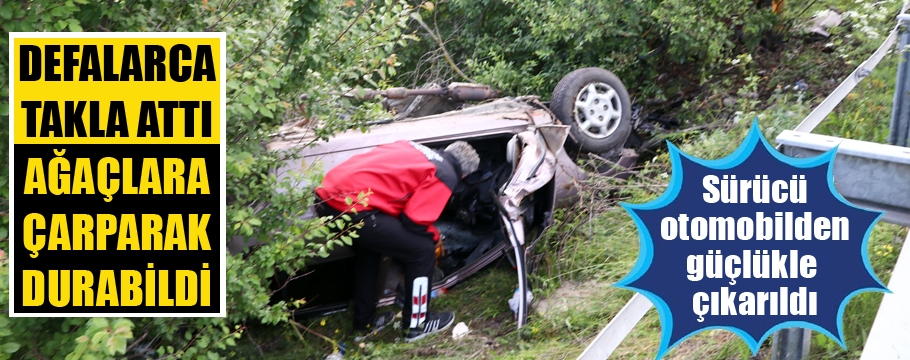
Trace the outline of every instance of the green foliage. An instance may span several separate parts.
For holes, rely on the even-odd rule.
[[[717,67],[737,48],[744,48],[746,52],[754,51],[764,35],[782,20],[768,9],[756,9],[753,2],[715,0],[696,2],[681,0],[658,0],[595,2],[576,0],[520,1],[514,0],[450,0],[438,4],[434,11],[425,10],[422,15],[441,37],[448,51],[472,79],[516,95],[534,94],[548,97],[556,83],[562,76],[578,68],[592,66],[607,68],[617,74],[632,91],[659,96],[665,91],[651,82],[655,77],[679,65],[686,65],[686,71],[697,76]],[[449,65],[443,61],[436,41],[424,36],[419,46],[409,46],[401,57],[409,70],[407,78],[413,82],[451,80],[455,78]]]
[[[71,330],[86,325],[85,321],[77,319],[38,319],[22,318],[12,319],[4,312],[0,317],[0,359],[10,359],[12,354],[26,350],[30,352],[42,353],[53,358],[63,358],[69,350],[76,348],[79,356],[70,356],[66,358],[103,358],[100,345],[107,339],[103,334],[90,343],[86,341],[78,345],[76,339],[81,335]],[[79,7],[88,2],[83,0],[63,3],[47,0],[42,1],[8,2],[0,3],[0,18],[4,33],[0,37],[0,51],[8,58],[9,32],[54,31],[83,31],[80,22],[72,16],[79,11]],[[8,163],[0,169],[0,225],[0,286],[2,292],[0,299],[0,307],[7,309],[9,296],[9,269],[6,254],[9,250],[8,231],[9,222],[8,209],[8,197],[9,168]],[[8,76],[4,76],[0,82],[0,131],[3,138],[8,139],[9,114],[8,91],[9,91]],[[5,140],[2,145],[2,162],[7,163],[10,144]],[[0,67],[5,75],[9,73],[8,62],[1,62]],[[115,342],[119,344],[126,334],[122,331],[117,334]],[[127,333],[133,328],[131,323],[126,328]],[[92,337],[100,331],[93,328]],[[118,350],[112,346],[104,348]]]
[[[10,324],[10,320],[6,313],[5,314],[0,315],[0,360],[4,360],[11,359],[11,355],[19,350],[21,346],[19,343],[10,340],[13,334]],[[6,267],[2,267],[3,271],[0,271],[0,276],[4,276],[0,282],[4,283],[8,283],[8,271]],[[8,284],[2,287],[5,289],[3,296],[8,299]]]
[[[39,0],[37,1],[16,2],[8,1],[0,4],[0,15],[3,31],[8,32],[57,31],[73,31],[78,32],[82,30],[79,20],[73,17],[88,0],[75,0],[63,2],[54,0]],[[0,43],[7,51],[8,36],[4,36]],[[9,64],[3,64],[4,68]]]
[[[112,322],[105,318],[91,318],[84,327],[86,328],[84,335],[80,336],[75,340],[77,344],[74,351],[66,356],[66,360],[76,360],[80,359],[89,360],[112,360],[117,356],[126,354],[127,341],[133,339],[132,329],[134,326],[130,320],[124,319],[117,319]]]
[[[814,132],[820,134],[838,136],[857,140],[881,143],[887,143],[894,93],[898,63],[900,59],[900,53],[894,52],[887,55],[871,74],[860,83],[838,106],[838,110],[830,115]]]
[[[780,17],[770,11],[770,8],[756,9],[753,2],[745,1],[713,1],[695,2],[683,0],[665,0],[655,7],[652,13],[656,21],[670,25],[673,44],[668,50],[669,60],[682,64],[689,62],[699,62],[701,70],[708,70],[721,65],[720,61],[730,54],[730,50],[741,44],[748,51],[755,50],[764,34],[778,24]]]

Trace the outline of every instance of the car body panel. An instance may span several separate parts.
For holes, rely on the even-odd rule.
[[[557,172],[557,158],[556,154],[563,151],[563,146],[568,134],[569,127],[560,125],[540,126],[533,131],[526,131],[516,135],[516,139],[520,142],[522,151],[512,176],[503,191],[500,200],[503,207],[502,220],[505,230],[509,237],[516,261],[516,269],[518,276],[518,285],[517,290],[519,294],[528,294],[527,283],[526,243],[523,216],[522,202],[526,196],[540,189],[553,180]],[[523,326],[526,320],[528,308],[528,301],[527,296],[519,296],[516,318],[518,327]],[[551,199],[551,211],[553,203],[555,199]],[[550,224],[544,224],[544,228]]]

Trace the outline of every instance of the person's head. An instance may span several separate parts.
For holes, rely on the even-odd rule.
[[[471,145],[464,141],[458,141],[451,144],[444,149],[445,152],[453,156],[457,161],[460,167],[462,175],[462,178],[476,171],[479,165],[480,159],[476,151]]]

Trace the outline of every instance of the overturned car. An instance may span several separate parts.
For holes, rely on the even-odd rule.
[[[434,292],[450,288],[505,255],[517,271],[519,294],[527,292],[528,254],[552,221],[554,208],[571,204],[577,192],[575,183],[588,175],[574,164],[572,153],[621,154],[620,164],[634,163],[637,155],[622,150],[632,130],[630,98],[622,82],[610,72],[599,68],[584,68],[568,74],[556,85],[550,103],[543,103],[533,96],[500,98],[466,106],[463,101],[484,99],[493,92],[488,88],[471,84],[457,84],[414,91],[394,89],[368,94],[386,96],[385,104],[398,115],[392,120],[376,122],[367,133],[351,130],[337,135],[329,141],[308,146],[313,136],[304,128],[284,128],[268,145],[269,150],[296,151],[305,161],[289,161],[278,173],[301,170],[304,165],[319,162],[325,172],[350,157],[399,140],[407,140],[440,149],[455,141],[467,141],[478,151],[481,161],[478,171],[468,176],[454,193],[436,225],[443,236],[432,286]],[[291,281],[276,296],[283,299],[305,299],[308,305],[296,311],[298,316],[319,315],[345,310],[352,295],[354,253],[349,247],[334,248],[327,258],[315,258],[310,261],[307,275]],[[390,258],[384,258],[380,275],[379,306],[393,305],[400,294],[401,270]],[[525,323],[528,312],[527,297],[518,296],[517,317],[519,327]],[[241,253],[253,243],[236,236],[227,246],[231,253]],[[316,216],[313,208],[303,216]]]

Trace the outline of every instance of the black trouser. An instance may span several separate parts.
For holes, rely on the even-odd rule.
[[[375,315],[378,299],[377,286],[379,279],[379,272],[382,254],[388,256],[400,263],[403,268],[405,293],[409,298],[402,310],[403,328],[408,329],[412,324],[412,309],[416,306],[420,309],[426,309],[430,300],[429,289],[432,285],[432,275],[435,263],[435,243],[430,234],[418,234],[405,228],[399,219],[381,212],[374,211],[352,215],[353,222],[363,221],[364,225],[356,231],[358,238],[353,239],[352,246],[356,257],[354,287],[354,328],[358,330],[366,329],[367,325],[372,323]],[[320,216],[339,216],[339,212],[327,205],[321,204],[315,208]],[[420,288],[416,294],[414,290],[415,281]],[[422,317],[418,323],[423,324]]]

